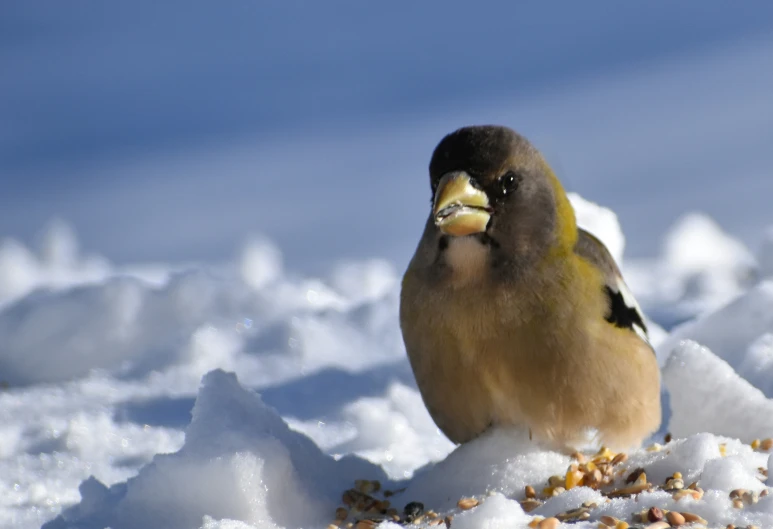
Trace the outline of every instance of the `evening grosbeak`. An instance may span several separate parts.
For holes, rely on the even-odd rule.
[[[535,438],[556,449],[572,450],[592,440],[619,449],[635,447],[658,428],[661,418],[659,369],[640,311],[608,250],[597,238],[577,226],[574,211],[559,180],[538,151],[526,139],[505,126],[464,127],[444,137],[434,151],[429,168],[433,207],[402,283],[400,310],[401,330],[419,390],[435,423],[452,442],[465,443],[496,425],[527,427]]]

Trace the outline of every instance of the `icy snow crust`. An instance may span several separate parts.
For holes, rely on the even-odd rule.
[[[578,528],[595,528],[603,515],[631,521],[631,515],[651,506],[695,513],[717,528],[729,523],[773,528],[773,497],[741,509],[734,508],[729,491],[740,488],[760,492],[766,488],[761,470],[773,466],[767,452],[750,448],[752,440],[773,436],[773,286],[769,244],[756,257],[707,218],[694,213],[677,222],[657,261],[622,263],[630,285],[651,318],[651,333],[663,371],[665,424],[653,440],[665,445],[661,451],[632,450],[620,469],[645,468],[649,482],[661,484],[676,471],[705,490],[703,498],[677,500],[662,490],[608,501],[587,486],[574,488],[526,514],[519,503],[528,484],[541,491],[551,475],[563,475],[571,462],[569,456],[542,450],[522,431],[498,429],[462,447],[454,447],[435,427],[422,404],[406,360],[397,320],[399,273],[389,263],[377,260],[342,264],[325,279],[296,278],[285,269],[279,249],[261,237],[248,241],[236,262],[217,267],[133,267],[119,270],[99,257],[81,256],[74,234],[62,223],[55,223],[38,251],[7,240],[0,248],[0,505],[0,527],[95,528],[261,528],[328,527],[344,493],[358,479],[379,480],[384,488],[405,490],[389,499],[399,511],[412,500],[443,515],[452,514],[454,528],[526,527],[536,516],[549,517],[594,501],[600,504]],[[623,259],[624,238],[614,212],[572,195],[580,223],[604,240],[618,259]],[[464,496],[482,500],[479,506],[463,513],[456,504]],[[667,430],[675,436],[669,444],[662,440]],[[704,250],[721,247],[721,256]],[[676,314],[683,323],[671,328]]]

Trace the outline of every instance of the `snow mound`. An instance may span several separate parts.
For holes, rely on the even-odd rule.
[[[770,335],[773,331],[773,281],[765,279],[747,292],[722,308],[676,327],[665,341],[658,346],[658,354],[663,364],[673,349],[683,340],[690,339],[704,345],[734,368],[767,395],[773,397],[773,368],[771,361]]]
[[[564,472],[569,463],[569,457],[553,452],[543,451],[528,439],[528,432],[508,429],[504,430],[497,429],[475,440],[460,446],[444,460],[428,470],[416,476],[406,492],[406,496],[417,499],[437,509],[448,509],[455,505],[459,498],[497,492],[509,497],[522,495],[525,485],[544,483],[551,475]]]
[[[412,473],[409,469],[415,469],[429,461],[441,460],[455,447],[437,428],[432,421],[419,394],[414,388],[395,382],[390,385],[383,396],[372,398],[363,398],[343,408],[343,419],[353,425],[357,436],[338,445],[335,449],[341,453],[353,453],[381,465],[392,479],[410,478]]]
[[[244,246],[240,260],[240,269],[242,277],[245,283],[255,289],[259,290],[268,285],[278,280],[282,273],[282,255],[278,248],[269,241],[257,238],[252,238]]]
[[[34,292],[0,310],[0,381],[13,386],[62,381],[86,375],[96,368],[117,375],[140,376],[176,365],[186,366],[196,380],[213,367],[230,367],[241,348],[256,344],[272,352],[287,352],[304,361],[307,373],[333,362],[352,368],[372,360],[362,355],[374,337],[385,347],[371,351],[376,358],[390,358],[402,353],[401,337],[393,322],[397,304],[397,280],[394,268],[381,261],[340,264],[333,272],[333,281],[299,280],[283,277],[280,254],[270,243],[247,243],[238,271],[197,268],[169,273],[165,283],[156,284],[128,275],[111,275],[96,283],[78,282],[82,276],[70,277],[69,288]],[[342,349],[341,334],[349,336],[346,350]]]
[[[518,502],[511,500],[500,494],[495,494],[482,505],[476,509],[459,514],[453,520],[453,527],[463,529],[476,529],[484,527],[488,529],[506,529],[514,527],[524,527],[528,525],[532,517],[526,515]]]
[[[60,289],[75,285],[102,281],[112,273],[112,267],[106,259],[98,256],[81,256],[78,241],[72,228],[65,221],[57,220],[51,222],[43,233],[37,253],[12,238],[0,242],[0,307],[25,296],[34,290],[43,288]]]
[[[745,246],[725,233],[713,219],[700,213],[690,213],[679,219],[666,236],[664,243],[664,255],[667,266],[673,270],[688,278],[697,278],[702,276],[705,270],[720,270],[730,277],[747,275],[755,266],[755,260]]]
[[[108,525],[116,529],[139,527],[187,528],[213,524],[213,519],[239,520],[245,525],[264,528],[312,526],[329,517],[340,498],[335,491],[343,491],[357,476],[369,475],[376,479],[384,479],[382,470],[364,461],[350,458],[338,461],[322,453],[310,439],[291,430],[274,411],[263,404],[259,396],[241,387],[235,376],[218,370],[206,375],[194,407],[184,446],[174,454],[156,456],[136,477],[109,489],[92,479],[81,486],[82,504],[64,512],[61,517],[45,526],[49,529],[69,527],[101,527]]]
[[[684,216],[671,228],[664,241],[663,266],[670,271],[678,285],[669,285],[679,297],[681,304],[688,306],[695,305],[713,308],[719,307],[744,291],[755,278],[756,262],[751,252],[742,244],[724,232],[714,220],[704,214],[692,213]]]
[[[733,300],[750,288],[761,275],[759,267],[752,253],[740,242],[723,231],[713,219],[698,213],[691,213],[679,219],[667,233],[660,256],[656,259],[626,264],[625,271],[627,282],[638,295],[640,303],[652,318],[668,330],[682,323],[720,308]]]
[[[709,349],[691,341],[684,341],[671,355],[663,371],[663,381],[669,391],[672,414],[669,425],[670,433],[679,437],[701,432],[710,432],[747,441],[773,436],[773,401],[767,399],[763,393],[737,374],[729,364],[716,356]]]

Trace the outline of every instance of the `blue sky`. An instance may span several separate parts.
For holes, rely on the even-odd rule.
[[[30,240],[54,216],[73,223],[85,246],[119,262],[147,260],[219,260],[230,256],[246,235],[262,232],[278,242],[293,267],[310,268],[344,257],[383,256],[403,264],[412,251],[427,207],[426,167],[433,145],[452,128],[475,122],[499,122],[523,131],[543,149],[569,188],[619,211],[632,256],[655,253],[662,233],[683,210],[704,209],[751,245],[772,219],[764,206],[772,185],[773,103],[773,72],[764,66],[773,58],[773,4],[758,1],[729,6],[726,2],[570,3],[509,2],[380,4],[357,2],[212,3],[174,2],[3,4],[0,20],[0,63],[5,74],[0,97],[0,235]]]

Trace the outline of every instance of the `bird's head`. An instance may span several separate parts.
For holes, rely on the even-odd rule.
[[[556,248],[572,248],[576,240],[577,232],[573,210],[559,181],[539,152],[524,138],[509,128],[498,126],[474,126],[462,128],[444,137],[434,151],[429,168],[432,193],[432,209],[428,230],[434,229],[442,246],[458,238],[475,238],[482,244],[495,248],[510,260],[519,261],[528,260]]]

